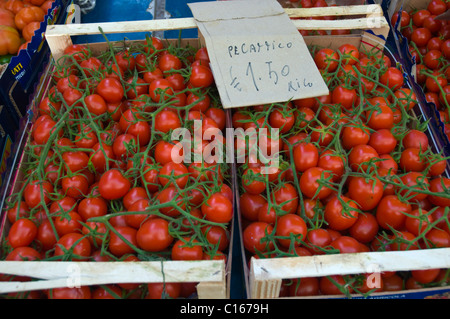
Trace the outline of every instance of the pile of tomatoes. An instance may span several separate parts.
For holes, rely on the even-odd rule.
[[[5,231],[2,249],[2,260],[100,261],[226,260],[230,241],[230,222],[233,216],[233,198],[228,165],[214,158],[193,158],[211,144],[207,137],[196,139],[193,132],[194,120],[202,124],[203,130],[211,129],[219,135],[225,127],[226,117],[219,101],[205,48],[177,47],[167,44],[155,37],[147,37],[144,44],[123,43],[119,46],[109,46],[104,53],[95,56],[87,45],[74,44],[67,47],[62,58],[57,61],[48,92],[36,107],[35,117],[26,151],[23,178],[17,186],[18,191],[10,196],[6,213],[10,227]],[[56,298],[138,298],[185,297],[195,293],[195,283],[152,283],[148,284],[124,284],[75,288],[61,288],[7,296]],[[171,134],[178,129],[185,129],[192,134],[191,150],[184,148]],[[10,276],[3,276],[1,280],[11,280]]]
[[[450,85],[448,82],[450,79],[450,70],[449,66],[450,52],[450,26],[447,21],[436,19],[437,16],[445,12],[450,8],[450,4],[442,0],[431,0],[424,8],[411,10],[401,12],[401,16],[399,24],[401,32],[407,40],[409,44],[409,51],[416,64],[416,81],[422,87],[426,100],[434,104],[440,115],[441,120],[444,124],[445,128],[445,134],[450,138]],[[394,26],[398,19],[399,14],[397,11],[392,18],[392,23]]]
[[[316,98],[308,98],[270,105],[262,105],[235,110],[232,117],[233,126],[257,130],[275,128],[279,130],[280,139],[267,135],[269,149],[260,153],[271,155],[272,150],[280,150],[278,167],[264,174],[263,168],[268,168],[267,158],[249,156],[239,164],[239,204],[243,230],[242,239],[248,258],[270,258],[378,251],[406,250],[450,247],[449,193],[450,179],[446,176],[447,160],[437,151],[433,151],[423,120],[415,115],[416,97],[405,81],[403,74],[383,51],[375,48],[371,50],[360,49],[351,44],[342,44],[335,48],[309,47],[315,62],[329,88],[329,95]],[[404,273],[382,272],[379,287],[371,289],[367,282],[368,274],[343,275],[284,280],[281,296],[325,295],[393,291],[448,282],[448,269],[432,269]],[[251,147],[242,140],[235,143],[240,147]]]
[[[16,55],[20,50],[25,49],[37,30],[40,28],[40,23],[42,22],[49,9],[52,7],[54,0],[2,0],[0,3],[0,56],[4,57],[0,60],[4,62],[9,62],[4,59],[13,55]]]

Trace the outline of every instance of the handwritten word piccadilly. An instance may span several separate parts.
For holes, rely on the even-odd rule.
[[[232,45],[228,46],[228,53],[231,58],[241,55],[249,54],[266,52],[275,51],[281,49],[288,49],[292,48],[293,44],[292,42],[286,42],[286,43],[273,40],[274,41],[269,41],[250,43],[244,42],[239,45]]]

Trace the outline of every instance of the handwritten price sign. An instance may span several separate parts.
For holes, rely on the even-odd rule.
[[[211,61],[211,65],[224,108],[228,108],[280,102],[296,99],[326,95],[329,91],[314,63],[308,49],[301,36],[285,13],[283,8],[276,1],[268,0],[248,1],[214,2],[198,3],[190,5],[198,24],[200,32],[204,37]]]
[[[293,66],[283,61],[278,61],[272,57],[268,57],[269,60],[251,60],[246,64],[244,69],[239,68],[232,64],[229,68],[230,86],[240,92],[244,91],[243,85],[250,86],[249,89],[253,89],[257,92],[263,91],[267,87],[271,87],[271,89],[278,89],[293,93],[298,92],[299,90],[312,88],[314,84],[305,78],[299,79],[298,74],[294,70],[299,61],[295,61]],[[252,43],[247,46],[246,42],[239,46],[229,46],[228,49],[230,58],[237,57],[241,55],[252,54],[262,54],[264,51],[291,50],[293,46],[292,41],[285,44],[272,42],[272,44],[266,41],[263,43]]]

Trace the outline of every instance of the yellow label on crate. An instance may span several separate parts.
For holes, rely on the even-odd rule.
[[[18,63],[15,67],[11,69],[12,74],[15,75],[20,72],[23,68],[23,67],[21,63]]]

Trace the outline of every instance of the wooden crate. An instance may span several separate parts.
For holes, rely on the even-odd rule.
[[[283,280],[310,277],[320,277],[332,275],[354,275],[379,271],[403,271],[450,267],[450,248],[444,248],[424,250],[381,252],[375,252],[347,254],[320,255],[297,257],[275,258],[246,258],[247,254],[241,238],[241,250],[243,257],[244,278],[247,291],[247,297],[251,299],[262,299],[279,298]],[[378,5],[374,5],[372,18],[377,16],[382,21],[379,28],[371,29],[368,16],[364,18],[337,20],[331,20],[322,25],[321,20],[312,20],[318,23],[314,27],[307,24],[310,20],[293,20],[299,30],[310,28],[314,30],[333,30],[333,24],[339,29],[349,28],[362,31],[359,35],[331,36],[304,36],[305,42],[309,45],[314,45],[336,49],[344,43],[354,44],[357,48],[376,49],[382,51],[392,58],[394,63],[400,63],[397,52],[389,50],[385,45],[389,30],[388,22],[382,17],[383,12]],[[370,298],[416,298],[414,294],[420,294],[419,298],[441,293],[448,294],[450,287],[437,287],[424,289],[395,292],[372,293]],[[333,15],[333,9],[322,11],[318,10],[313,12],[303,9],[285,9],[291,17],[300,17]],[[335,16],[362,14],[366,10],[365,6],[357,6],[350,8],[336,8]],[[434,151],[440,151],[443,146],[442,141],[436,137],[436,128],[428,124],[428,135]],[[309,297],[288,297],[309,299],[318,298],[345,298],[341,295],[331,296],[322,295]],[[240,235],[243,231],[243,225],[240,213],[238,192],[237,200]],[[419,105],[413,111],[416,116],[422,116],[426,115]],[[351,298],[362,298],[361,295],[353,294]]]
[[[197,283],[196,288],[198,299],[230,299],[230,289],[234,222],[230,221],[230,239],[227,260],[171,261],[108,262],[62,261],[29,261],[25,262],[7,261],[0,261],[0,273],[7,275],[24,276],[38,279],[31,281],[16,281],[0,282],[0,294],[56,288],[125,283]],[[105,34],[118,33],[157,31],[191,28],[196,28],[195,22],[191,19],[174,19],[174,20],[118,22],[100,24],[60,25],[49,26],[46,32],[46,38],[52,54],[52,59],[56,61],[60,58],[65,48],[72,43],[72,36],[81,35],[100,34],[99,26]],[[6,195],[10,195],[17,191],[20,186],[18,182],[22,180],[22,169],[26,162],[25,155],[21,152],[18,156],[11,181],[6,190]],[[42,98],[50,87],[52,74],[55,67],[49,64],[38,92],[29,106],[31,110],[38,105]],[[30,140],[30,133],[34,122],[29,118],[21,139],[22,143],[19,152],[23,151]],[[106,43],[90,43],[89,47],[94,54],[104,52],[110,45]],[[185,46],[199,47],[201,42],[197,39],[184,39],[178,44]],[[0,226],[0,235],[8,231],[9,225],[6,214],[3,214]],[[5,205],[3,200],[0,204],[0,212]],[[173,44],[177,44],[177,40],[166,40]],[[123,40],[112,45],[123,45]],[[142,40],[128,42],[146,42]],[[227,117],[227,124],[232,120]]]

